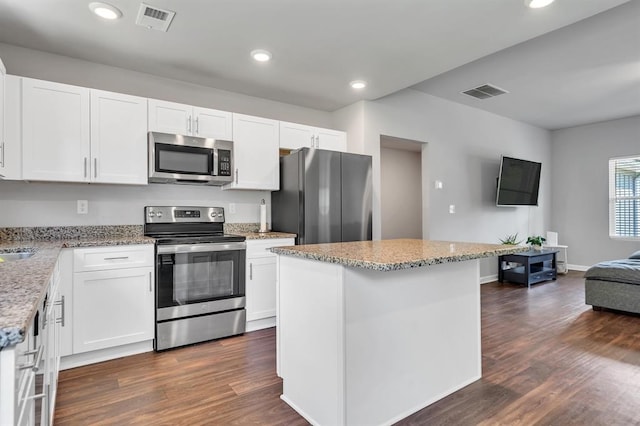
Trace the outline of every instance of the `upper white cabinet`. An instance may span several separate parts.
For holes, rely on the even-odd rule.
[[[224,187],[228,189],[279,190],[279,122],[274,120],[238,114],[233,114],[234,168],[234,181]]]
[[[4,129],[5,115],[4,111],[5,101],[5,82],[6,70],[0,58],[0,178],[5,178],[4,170],[5,164],[4,148],[5,150],[5,133]]]
[[[90,181],[100,183],[141,184],[147,184],[147,100],[144,98],[92,89],[90,94],[91,102],[91,174]]]
[[[57,83],[24,78],[22,78],[22,178],[26,180],[109,183],[124,184],[147,184],[146,157],[146,132],[147,112],[146,99],[132,96]]]
[[[295,123],[284,122],[280,122],[280,148],[293,150],[306,147],[323,149],[346,152],[347,148],[346,133],[341,131],[314,127]]]
[[[4,138],[1,142],[0,151],[0,173],[6,180],[18,180],[22,178],[22,143],[21,112],[22,106],[21,89],[22,78],[8,74],[5,79],[4,90]]]
[[[148,127],[149,131],[156,131],[165,133],[186,135],[227,140],[232,140],[232,113],[171,102],[153,99],[149,99],[149,108]]]
[[[90,169],[89,89],[70,85],[24,78],[22,82],[23,97],[22,114],[23,158],[23,179],[59,181],[84,182],[89,180]]]

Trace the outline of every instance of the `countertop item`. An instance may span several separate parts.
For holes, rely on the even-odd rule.
[[[32,321],[38,306],[43,299],[61,249],[66,248],[92,247],[122,245],[147,244],[153,244],[155,240],[141,235],[124,235],[120,234],[110,237],[103,233],[95,234],[90,234],[85,238],[76,238],[52,240],[0,240],[0,249],[8,252],[35,251],[34,255],[27,259],[0,263],[0,348],[16,344],[22,341],[26,329]],[[19,234],[24,235],[23,230],[28,228],[22,228]]]
[[[410,239],[395,239],[397,240],[364,241],[341,243],[318,244],[271,248],[272,252],[283,255],[299,257],[348,266],[383,271],[387,271],[420,267],[429,265],[461,261],[521,252],[529,250],[527,246],[521,246],[475,243]]]

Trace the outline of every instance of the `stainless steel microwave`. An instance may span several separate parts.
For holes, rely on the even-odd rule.
[[[209,138],[195,137],[155,132],[148,132],[149,149],[149,183],[158,183],[198,184],[209,185],[223,185],[233,181],[232,171],[234,166],[233,149],[233,142]]]

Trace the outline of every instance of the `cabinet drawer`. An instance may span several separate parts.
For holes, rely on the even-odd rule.
[[[277,239],[255,240],[246,240],[247,251],[246,253],[248,258],[271,256],[276,256],[268,250],[273,247],[287,246],[291,246],[295,245],[295,240],[291,238],[287,238],[283,239]]]
[[[74,272],[83,272],[127,268],[153,266],[154,262],[154,252],[153,245],[136,245],[134,246],[116,246],[92,248],[74,249]]]

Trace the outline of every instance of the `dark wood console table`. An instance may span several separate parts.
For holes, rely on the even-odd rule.
[[[525,284],[529,287],[533,284],[548,280],[555,280],[557,276],[556,259],[557,250],[550,249],[540,250],[532,250],[525,252],[499,256],[498,282],[502,282],[506,280],[516,283]]]

